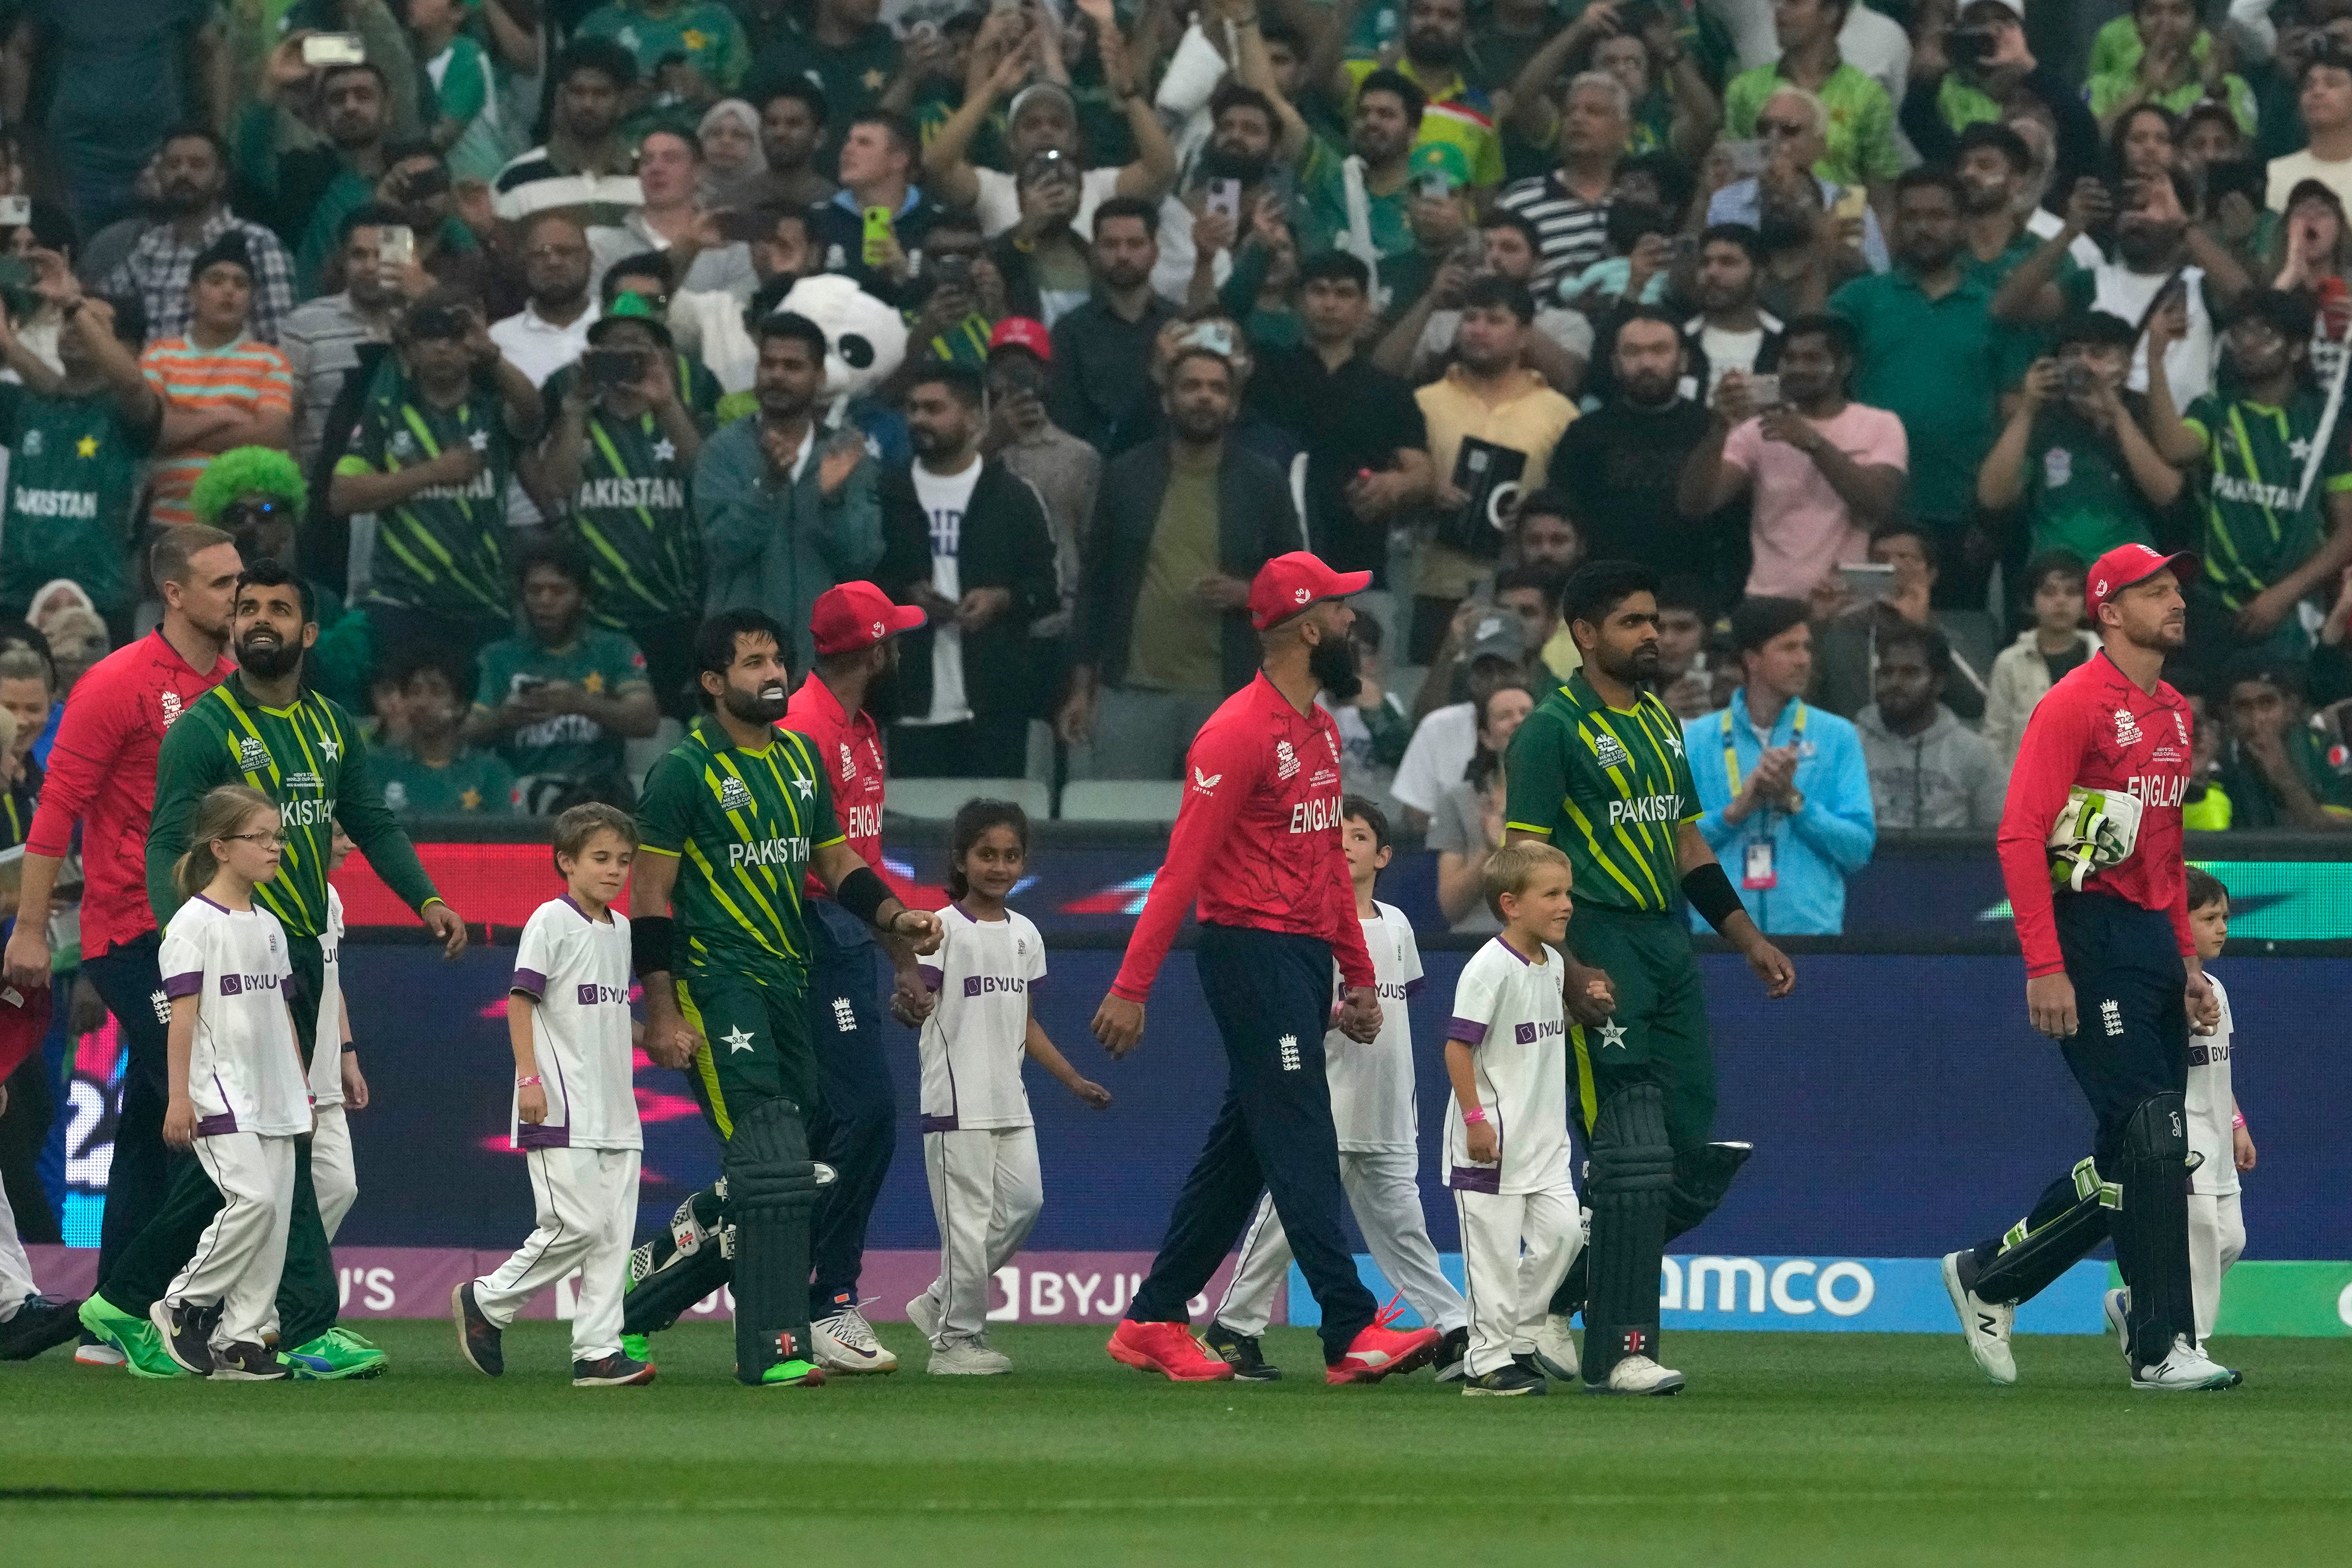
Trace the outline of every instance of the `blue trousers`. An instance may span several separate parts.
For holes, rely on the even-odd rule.
[[[1155,1262],[1127,1315],[1137,1321],[1189,1321],[1188,1306],[1237,1243],[1263,1193],[1270,1192],[1294,1255],[1321,1310],[1326,1362],[1337,1362],[1378,1309],[1360,1279],[1340,1221],[1343,1195],[1322,1044],[1330,1016],[1333,963],[1330,946],[1320,939],[1235,927],[1202,925],[1196,956],[1203,991],[1222,1037],[1229,1068],[1228,1088],[1203,1149],[1181,1192]]]
[[[813,1156],[835,1169],[838,1179],[821,1192],[813,1220],[811,1318],[822,1319],[856,1301],[867,1225],[888,1169],[895,1144],[895,1089],[886,1052],[877,996],[878,949],[864,924],[828,900],[814,900],[809,927],[813,950],[806,1001],[808,1026],[818,1064],[819,1096],[810,1128]]]

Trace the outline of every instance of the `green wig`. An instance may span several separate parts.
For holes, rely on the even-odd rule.
[[[277,497],[299,513],[307,502],[307,488],[301,469],[293,457],[281,450],[258,445],[234,448],[213,458],[199,476],[191,491],[190,505],[198,522],[215,526],[221,513],[236,500],[256,493]]]

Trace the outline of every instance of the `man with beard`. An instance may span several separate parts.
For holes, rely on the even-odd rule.
[[[217,136],[203,127],[187,127],[169,134],[156,156],[156,185],[166,216],[142,236],[130,256],[108,278],[99,292],[113,297],[136,296],[143,308],[148,341],[184,336],[194,313],[190,287],[193,263],[224,234],[234,229],[243,237],[254,280],[247,333],[263,342],[276,343],[281,323],[293,308],[292,264],[278,237],[263,226],[236,218],[225,200],[230,174],[226,148]]]
[[[373,199],[385,167],[385,142],[388,125],[387,79],[382,67],[372,61],[321,69],[311,79],[289,88],[278,85],[265,73],[260,101],[247,113],[271,122],[276,98],[296,93],[316,104],[317,126],[325,141],[279,153],[267,163],[240,169],[241,175],[272,216],[272,226],[295,253],[297,292],[305,298],[316,292],[320,272],[333,253],[343,216]]]
[[[702,533],[706,580],[714,585],[715,607],[761,606],[781,626],[800,628],[785,637],[786,650],[802,665],[814,657],[809,618],[817,596],[835,584],[871,571],[884,553],[874,474],[858,433],[825,425],[816,405],[824,376],[827,344],[823,328],[797,313],[778,312],[760,321],[754,390],[759,410],[719,431],[704,444],[691,488],[694,513]]]
[[[835,813],[833,753],[784,726],[790,669],[782,627],[757,608],[714,613],[697,633],[698,684],[705,716],[649,773],[640,813],[641,851],[631,887],[633,963],[646,996],[646,1051],[659,1065],[682,1068],[724,1149],[724,1180],[688,1197],[666,1232],[632,1254],[624,1352],[645,1360],[646,1336],[732,1279],[738,1380],[754,1387],[823,1384],[825,1375],[811,1331],[811,1217],[832,1171],[811,1161],[813,1122],[834,1085],[821,1066],[815,1039],[839,1033],[829,994],[823,1018],[813,1017],[811,877],[831,889],[837,909],[919,953],[937,949],[938,917],[905,909],[851,844]],[[856,1370],[884,1372],[896,1364],[866,1329]],[[920,616],[882,602],[877,614],[903,629]],[[878,832],[879,798],[856,807]]]
[[[1229,694],[1250,682],[1254,650],[1245,616],[1252,581],[1265,563],[1296,548],[1303,538],[1285,471],[1226,438],[1240,401],[1233,362],[1209,348],[1188,345],[1172,355],[1164,399],[1169,432],[1124,453],[1107,469],[1081,561],[1070,689],[1058,720],[1066,743],[1087,749],[1086,777],[1150,779],[1180,778],[1184,750]]]
[[[1594,561],[1569,582],[1562,610],[1583,660],[1580,672],[1548,696],[1514,734],[1507,763],[1506,843],[1538,838],[1564,849],[1574,864],[1576,901],[1564,953],[1580,1113],[1590,1155],[1591,1241],[1555,1298],[1536,1352],[1546,1373],[1566,1381],[1580,1372],[1568,1317],[1581,1309],[1587,1324],[1581,1369],[1588,1393],[1671,1395],[1684,1386],[1683,1375],[1660,1364],[1658,1282],[1664,1241],[1698,1225],[1719,1203],[1751,1147],[1707,1142],[1717,1100],[1704,990],[1679,903],[1684,900],[1741,952],[1771,999],[1788,996],[1796,983],[1793,966],[1757,929],[1697,826],[1701,813],[1681,725],[1645,686],[1660,677],[1658,577],[1630,561]],[[1592,1000],[1589,982],[1604,981],[1609,1003]]]
[[[238,669],[187,707],[165,734],[158,756],[154,810],[146,839],[147,897],[158,921],[166,923],[183,900],[172,874],[205,794],[222,784],[241,784],[260,791],[278,805],[282,850],[278,874],[253,894],[283,928],[296,980],[289,994],[303,1059],[340,1043],[316,1039],[330,914],[327,876],[338,822],[379,877],[414,910],[453,961],[467,944],[465,922],[436,893],[404,829],[368,783],[366,737],[348,711],[303,684],[304,656],[318,636],[306,588],[286,566],[261,559],[239,574],[230,627]],[[310,1140],[297,1142],[292,1218],[276,1302],[284,1360],[298,1380],[376,1376],[387,1364],[383,1352],[337,1323],[340,1286],[311,1180]],[[120,1322],[143,1321],[201,1242],[223,1198],[198,1161],[183,1163],[163,1206],[121,1258],[82,1311],[86,1326],[121,1340]]]
[[[1715,545],[1708,531],[1683,522],[1675,505],[1676,475],[1707,432],[1707,412],[1679,390],[1687,361],[1685,341],[1669,313],[1643,306],[1619,321],[1610,355],[1612,394],[1609,403],[1568,426],[1551,458],[1551,483],[1571,504],[1575,522],[1593,559],[1637,561],[1663,579],[1685,576],[1714,577]],[[1745,257],[1737,246],[1711,240],[1707,252],[1727,248]]]
[[[2252,287],[2251,279],[2222,245],[2186,216],[2191,195],[2184,180],[2178,176],[2127,183],[2124,193],[2130,205],[2119,214],[2105,183],[2087,177],[2077,182],[2068,198],[2064,225],[2012,271],[1990,301],[1994,320],[2011,323],[2052,323],[2073,312],[2097,310],[2135,323],[2149,322],[2163,294],[2187,312],[2187,329],[2170,342],[2165,365],[2171,392],[2182,405],[2206,394],[2212,386],[2216,320]],[[2090,231],[2105,229],[2112,220],[2116,257],[2088,269],[2075,266],[2067,253],[2074,238]],[[2137,393],[2148,388],[2145,343],[2136,353],[2127,388]]]
[[[5,952],[6,984],[27,991],[49,987],[52,973],[48,915],[78,826],[85,881],[79,917],[84,971],[113,1013],[128,1057],[101,1226],[98,1276],[101,1280],[163,1202],[173,1165],[161,1130],[168,1100],[167,1037],[152,999],[163,990],[158,962],[160,930],[145,894],[144,846],[153,799],[157,752],[166,731],[186,708],[236,668],[226,655],[240,559],[228,533],[192,526],[163,532],[148,553],[148,571],[165,608],[158,630],[110,654],[84,674],[61,721],[23,858],[17,918]],[[88,1336],[77,1358],[88,1364],[121,1364],[126,1352]],[[161,1365],[169,1363],[151,1326],[141,1321],[131,1330]]]
[[[2241,1374],[2211,1361],[2198,1343],[2189,1255],[2184,1099],[2190,1026],[2211,1031],[2221,1011],[2202,969],[2188,913],[2180,809],[2192,763],[2189,704],[2160,677],[2165,659],[2183,647],[2187,616],[2177,569],[2196,560],[2127,543],[2101,557],[2090,570],[2086,600],[2103,650],[2053,686],[2029,719],[2000,823],[1998,849],[2027,969],[2026,1005],[2033,1028],[2056,1040],[2097,1121],[2094,1152],[2046,1188],[2027,1216],[2006,1233],[1946,1257],[1942,1272],[1973,1359],[1996,1384],[2017,1381],[2010,1338],[2015,1311],[2111,1235],[2128,1294],[2122,1332],[2133,1389],[2187,1392],[2235,1386]]]
[[[759,100],[761,117],[761,147],[768,169],[761,205],[800,210],[830,199],[837,185],[815,167],[818,152],[824,142],[829,105],[822,88],[805,79],[792,79],[780,81]]]
[[[550,141],[510,160],[493,180],[494,209],[500,221],[515,222],[549,208],[568,209],[583,223],[615,224],[644,201],[634,170],[634,153],[618,130],[627,98],[638,82],[635,60],[629,51],[608,39],[581,38],[568,46],[553,61],[554,101]]]
[[[1127,79],[1124,51],[1113,43],[1105,56],[1106,76],[1113,103],[1125,117],[1134,140],[1138,157],[1125,165],[1087,166],[1075,100],[1066,87],[1045,80],[1021,86],[1034,64],[1025,49],[996,54],[976,44],[962,103],[929,140],[921,155],[928,195],[944,205],[974,211],[991,240],[1014,228],[1023,216],[1016,181],[1039,155],[1050,151],[1071,175],[1068,225],[1082,239],[1091,235],[1097,208],[1116,196],[1157,203],[1176,183],[1176,155],[1148,98]],[[976,166],[971,160],[971,142],[1010,94],[1003,128],[1006,170]]]
[[[1310,142],[1297,175],[1303,210],[1298,225],[1302,253],[1309,255],[1329,248],[1344,249],[1360,258],[1373,271],[1372,298],[1381,298],[1380,269],[1384,259],[1406,256],[1418,246],[1410,220],[1415,188],[1411,176],[1411,156],[1423,117],[1426,95],[1412,80],[1393,70],[1382,69],[1368,74],[1356,87],[1348,153],[1344,155],[1318,135]]]
[[[1472,86],[1463,71],[1469,62],[1465,45],[1468,31],[1466,0],[1411,0],[1406,15],[1402,53],[1392,69],[1421,89],[1426,101],[1416,138],[1420,143],[1444,142],[1459,148],[1469,171],[1469,185],[1484,198],[1502,184],[1506,171],[1493,103],[1483,89]],[[1339,102],[1348,103],[1374,71],[1385,68],[1377,59],[1343,60],[1332,89]]]
[[[1177,313],[1153,289],[1151,279],[1158,255],[1155,209],[1139,200],[1115,198],[1096,211],[1090,257],[1097,286],[1095,297],[1065,315],[1052,329],[1050,362],[1053,378],[1046,403],[1054,424],[1097,447],[1108,444],[1117,420],[1129,409],[1146,384],[1150,351],[1161,329]]]

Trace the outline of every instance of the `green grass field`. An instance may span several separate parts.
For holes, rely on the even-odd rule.
[[[0,1558],[14,1568],[91,1562],[586,1564],[1150,1563],[1692,1564],[2316,1563],[2352,1554],[2352,1346],[2338,1340],[2244,1340],[2220,1344],[2250,1384],[2222,1395],[2132,1394],[2109,1340],[2021,1340],[2021,1384],[2000,1390],[1979,1379],[1956,1337],[1677,1333],[1669,1347],[1694,1388],[1675,1400],[1466,1399],[1423,1374],[1370,1388],[1325,1389],[1308,1331],[1275,1331],[1267,1350],[1294,1377],[1276,1385],[1173,1387],[1108,1363],[1099,1330],[1010,1327],[995,1340],[1020,1365],[1003,1380],[929,1379],[905,1324],[882,1329],[909,1367],[893,1377],[770,1393],[735,1386],[723,1328],[687,1326],[656,1342],[663,1376],[646,1390],[572,1390],[558,1324],[520,1324],[508,1335],[509,1376],[493,1384],[462,1366],[446,1324],[372,1324],[394,1360],[388,1377],[351,1385],[153,1384],[73,1366],[62,1352],[0,1370]]]

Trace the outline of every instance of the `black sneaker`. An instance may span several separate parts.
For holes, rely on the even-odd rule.
[[[212,1377],[222,1381],[267,1381],[282,1380],[290,1376],[290,1368],[276,1353],[261,1344],[249,1342],[239,1342],[225,1346],[215,1355]]]
[[[649,1384],[656,1376],[654,1365],[615,1352],[593,1361],[575,1360],[572,1364],[572,1384],[576,1387],[626,1386]]]
[[[215,1367],[208,1342],[210,1331],[205,1310],[185,1304],[175,1308],[160,1297],[151,1306],[149,1315],[171,1360],[184,1370],[199,1376],[209,1376]]]
[[[1532,1352],[1525,1352],[1513,1356],[1513,1363],[1526,1372],[1549,1380],[1549,1376],[1538,1356]]]
[[[1467,1359],[1468,1331],[1466,1327],[1458,1327],[1445,1334],[1439,1345],[1434,1363],[1434,1380],[1440,1383],[1461,1381],[1467,1374]]]
[[[79,1334],[81,1327],[77,1312],[81,1302],[44,1295],[27,1295],[20,1304],[15,1315],[0,1325],[0,1361],[29,1360]]]
[[[1219,1322],[1213,1321],[1203,1336],[1203,1342],[1209,1352],[1234,1366],[1234,1380],[1244,1382],[1270,1382],[1281,1380],[1281,1370],[1264,1360],[1258,1337],[1240,1334]]]
[[[459,1332],[460,1352],[478,1372],[496,1377],[503,1374],[502,1333],[479,1310],[475,1300],[475,1280],[467,1280],[452,1289],[451,1300],[452,1313]]]
[[[1464,1395],[1497,1396],[1541,1395],[1548,1392],[1548,1381],[1542,1373],[1517,1361],[1514,1362],[1485,1375],[1465,1379],[1463,1390]]]

